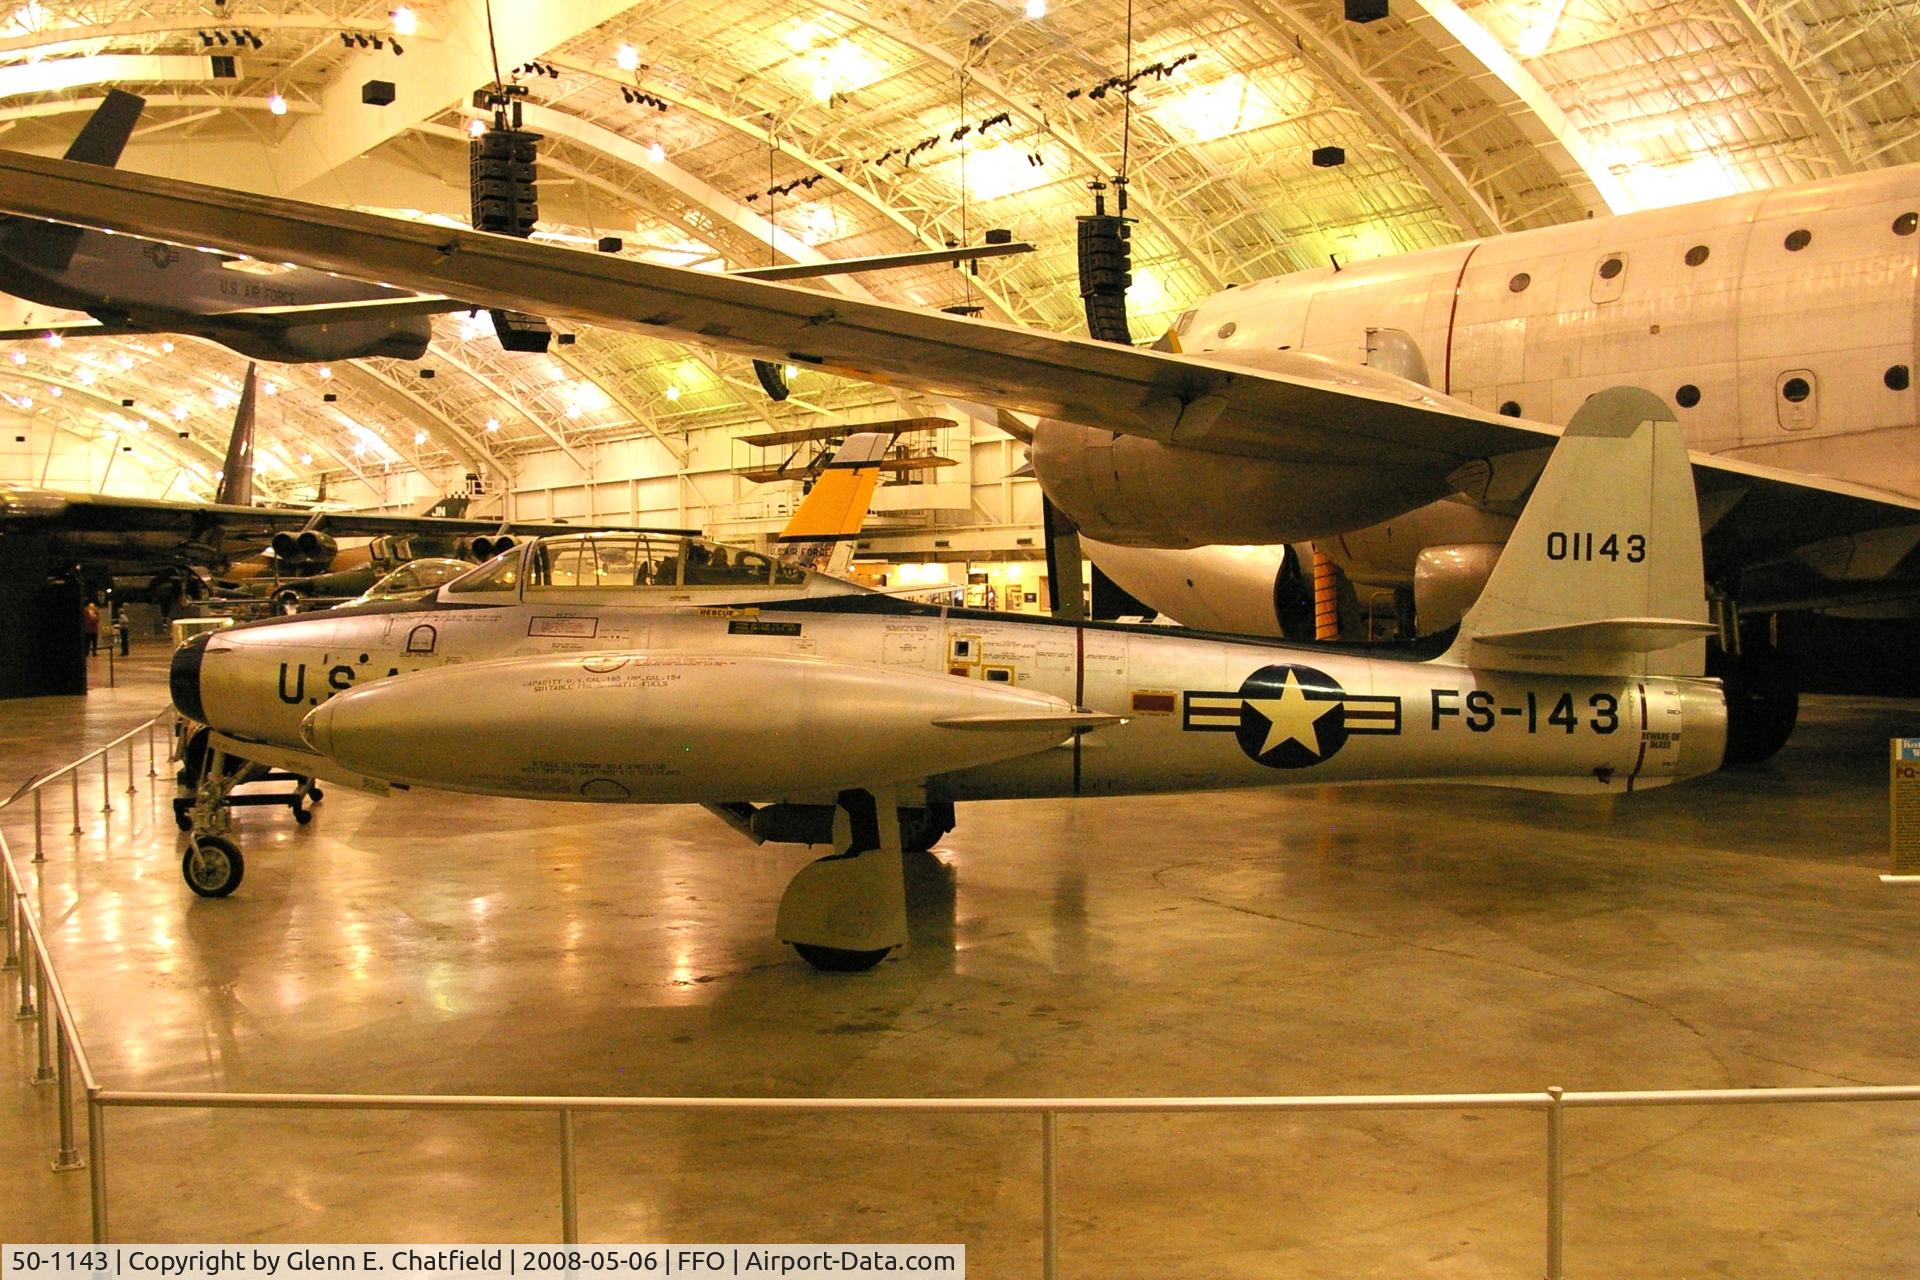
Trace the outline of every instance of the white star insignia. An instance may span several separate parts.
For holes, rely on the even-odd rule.
[[[1316,727],[1317,721],[1343,703],[1337,702],[1315,702],[1308,699],[1299,683],[1296,672],[1290,669],[1287,673],[1283,690],[1278,698],[1245,698],[1244,703],[1269,722],[1269,729],[1265,740],[1257,754],[1263,757],[1288,741],[1298,742],[1317,758],[1322,755]]]

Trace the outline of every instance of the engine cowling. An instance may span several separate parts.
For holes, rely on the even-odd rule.
[[[1140,547],[1196,548],[1214,544],[1275,544],[1300,541],[1387,519],[1443,495],[1446,486],[1372,465],[1314,462],[1312,485],[1301,484],[1301,468],[1294,463],[1162,444],[1158,441],[1045,420],[1036,425],[1031,453],[1034,472],[1050,499],[1088,536],[1108,543]]]
[[[495,556],[512,549],[517,545],[517,540],[512,534],[503,534],[492,536],[483,534],[473,537],[468,544],[468,549],[476,562],[484,562],[491,559]]]
[[[301,323],[270,331],[237,328],[209,322],[207,335],[241,353],[256,359],[284,363],[342,360],[377,356],[405,360],[419,360],[431,342],[431,318],[422,315],[394,318]]]
[[[1311,635],[1311,606],[1302,577],[1300,555],[1288,544],[1241,546],[1218,545],[1187,549],[1149,549],[1105,543],[1082,537],[1082,547],[1097,566],[1127,592],[1163,616],[1190,627],[1248,635],[1297,638]]]
[[[302,530],[295,536],[296,558],[315,571],[324,568],[331,563],[338,549],[337,541],[329,534],[316,530]]]
[[[1448,544],[1423,548],[1416,559],[1414,574],[1415,613],[1418,630],[1423,634],[1438,632],[1458,623],[1483,590],[1503,549],[1501,543]]]

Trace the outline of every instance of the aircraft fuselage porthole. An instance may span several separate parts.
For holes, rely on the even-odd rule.
[[[1802,250],[1810,244],[1812,237],[1811,231],[1804,229],[1796,229],[1785,238],[1784,247],[1790,252],[1797,252]]]
[[[1709,259],[1710,251],[1706,245],[1695,245],[1688,250],[1684,258],[1685,263],[1690,267],[1697,267],[1702,265]]]
[[[1893,221],[1892,228],[1894,234],[1901,236],[1912,236],[1920,225],[1920,213],[1910,211],[1900,215]]]
[[[1511,277],[1508,284],[1509,291],[1516,294],[1523,292],[1530,286],[1531,280],[1530,273],[1520,272]]]
[[[1499,413],[1505,416],[1517,418],[1522,416],[1522,407],[1517,401],[1509,400],[1500,405]]]
[[[1887,368],[1883,381],[1888,389],[1897,392],[1907,390],[1911,384],[1909,366],[1902,364],[1896,364]]]

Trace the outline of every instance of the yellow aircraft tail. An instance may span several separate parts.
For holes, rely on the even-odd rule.
[[[786,560],[822,572],[843,575],[852,557],[854,542],[864,524],[893,432],[850,434],[824,467],[776,540]]]

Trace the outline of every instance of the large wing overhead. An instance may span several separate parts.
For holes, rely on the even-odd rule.
[[[0,207],[12,212],[257,256],[504,308],[678,339],[771,360],[797,362],[877,382],[896,383],[1197,448],[1325,465],[1384,466],[1441,478],[1467,462],[1539,444],[1539,431],[1440,396],[1423,387],[1295,353],[1268,353],[1279,372],[1227,368],[1191,358],[820,293],[781,284],[651,264],[515,239],[398,220],[0,151]]]

